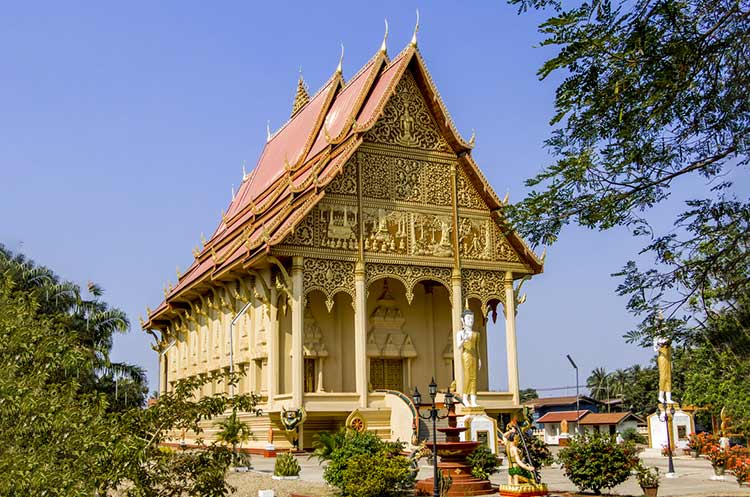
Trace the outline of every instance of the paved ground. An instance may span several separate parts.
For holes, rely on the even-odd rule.
[[[678,477],[673,479],[662,478],[659,490],[659,497],[682,496],[750,496],[750,489],[739,487],[733,476],[727,475],[724,481],[711,480],[713,470],[707,460],[701,458],[681,457],[675,457],[675,469]],[[559,468],[553,467],[542,470],[543,479],[554,493],[576,492],[576,487],[570,483]],[[231,483],[243,487],[243,480],[258,479],[258,473],[272,474],[274,459],[253,455],[252,462],[256,474],[236,474]],[[300,456],[299,461],[302,468],[300,476],[303,481],[322,483],[322,469],[315,459],[309,459],[305,456]],[[638,496],[643,494],[636,480],[633,476],[626,483],[605,492],[624,496]],[[649,465],[659,467],[661,473],[666,473],[667,459],[662,457],[645,457],[644,462]],[[506,482],[507,476],[505,467],[499,473],[493,476],[492,481],[497,484]],[[420,472],[420,478],[431,476],[432,468],[424,465]],[[240,493],[241,497],[254,497],[258,494]],[[274,482],[268,481],[271,486],[264,488],[274,488]],[[284,494],[277,491],[277,497]],[[315,485],[316,489],[322,488]]]

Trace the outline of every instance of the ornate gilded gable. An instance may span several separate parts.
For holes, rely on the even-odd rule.
[[[420,90],[410,72],[406,71],[398,84],[394,93],[390,98],[384,109],[381,117],[369,132],[365,136],[366,141],[451,153],[452,149],[442,135],[437,126]]]

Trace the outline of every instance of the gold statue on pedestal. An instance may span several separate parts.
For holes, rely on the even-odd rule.
[[[672,404],[671,391],[672,387],[671,374],[671,341],[664,337],[657,336],[654,339],[653,349],[657,354],[657,362],[659,373],[659,390],[658,399],[659,403],[665,403]]]
[[[472,310],[467,309],[462,312],[461,318],[462,328],[457,335],[458,340],[457,343],[461,350],[463,373],[463,404],[467,407],[477,407],[476,396],[477,398],[477,379],[478,369],[481,368],[481,360],[479,357],[479,333],[473,329],[474,319],[474,314]]]

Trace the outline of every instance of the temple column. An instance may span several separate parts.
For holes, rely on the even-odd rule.
[[[293,257],[291,276],[292,292],[291,310],[292,314],[292,397],[293,407],[302,407],[303,403],[304,387],[304,361],[303,338],[304,320],[303,297],[303,257],[299,256]]]
[[[518,405],[520,402],[518,364],[517,355],[516,332],[515,317],[516,319],[515,302],[515,294],[513,286],[513,275],[511,271],[506,271],[504,280],[505,294],[505,302],[504,307],[505,313],[506,335],[506,345],[508,380],[508,391],[513,394],[514,404]]]
[[[457,338],[457,334],[461,327],[462,299],[462,295],[461,272],[459,268],[454,267],[451,278],[452,288],[452,328],[453,358],[454,376],[456,384],[456,391],[463,394],[463,372],[461,352]]]
[[[167,389],[167,373],[168,363],[165,349],[159,356],[160,380],[160,386],[159,390],[160,394],[166,393]]]
[[[268,319],[267,334],[267,365],[266,369],[268,404],[273,405],[274,399],[278,392],[278,382],[279,376],[278,372],[279,364],[279,325],[278,321],[277,296],[275,285],[270,285],[267,303],[263,302],[263,319]],[[270,269],[263,269],[260,276],[269,284],[271,280],[270,273]],[[261,286],[260,291],[265,291]]]
[[[368,363],[366,353],[367,329],[367,319],[366,315],[367,297],[364,262],[360,259],[355,264],[355,347],[355,370],[356,390],[360,397],[360,407],[367,407],[368,387]]]

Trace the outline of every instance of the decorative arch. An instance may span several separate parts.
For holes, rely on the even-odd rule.
[[[303,264],[304,268],[303,275],[303,297],[307,297],[308,293],[315,290],[320,291],[325,297],[325,302],[328,312],[332,311],[334,304],[334,297],[337,293],[342,292],[349,294],[353,305],[355,301],[354,270],[354,262],[328,259],[305,258]]]
[[[505,273],[501,271],[497,271],[473,269],[462,269],[462,295],[465,300],[476,299],[480,302],[482,312],[485,317],[491,307],[494,313],[498,302],[505,304]]]
[[[451,277],[451,269],[440,267],[415,266],[398,264],[378,263],[368,263],[366,266],[366,280],[368,288],[374,282],[380,279],[387,278],[398,280],[404,285],[406,293],[405,294],[408,304],[411,305],[414,295],[413,291],[417,284],[423,281],[434,281],[443,285],[448,290],[448,294],[452,296],[450,281]]]

